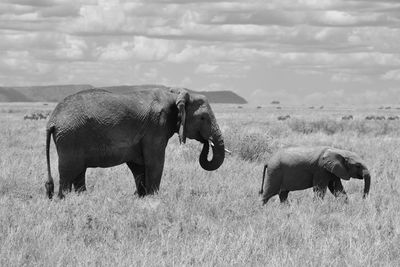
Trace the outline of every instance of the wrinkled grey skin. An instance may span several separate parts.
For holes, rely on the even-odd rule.
[[[272,156],[268,163],[264,168],[261,191],[263,204],[266,204],[271,197],[278,194],[281,202],[286,202],[289,191],[301,190],[313,187],[315,196],[323,199],[326,193],[327,186],[331,193],[336,197],[342,195],[347,203],[347,195],[340,180],[349,180],[350,178],[363,179],[365,184],[363,197],[365,198],[369,192],[370,186],[370,174],[366,166],[358,155],[350,151],[327,147],[291,147],[280,150]],[[267,178],[264,186],[264,181],[266,169],[267,169]]]
[[[46,148],[48,172],[48,180],[45,185],[48,197],[52,198],[54,191],[54,185],[50,170],[50,162],[49,149],[51,134],[55,143],[59,159],[58,164],[60,179],[60,184],[58,196],[62,198],[65,192],[71,191],[72,185],[76,191],[85,191],[85,172],[88,167],[109,167],[126,163],[134,177],[138,195],[143,196],[156,192],[159,188],[164,165],[165,151],[169,139],[178,131],[180,143],[185,143],[186,138],[194,139],[204,144],[199,159],[200,164],[203,169],[211,171],[220,167],[224,160],[224,141],[212,110],[206,98],[202,95],[190,94],[182,89],[170,88],[134,92],[129,95],[119,95],[100,89],[86,90],[67,97],[57,105],[51,116],[47,125],[47,137]],[[213,156],[211,160],[207,159],[209,148],[209,139],[212,143]]]

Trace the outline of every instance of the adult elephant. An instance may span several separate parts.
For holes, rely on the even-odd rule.
[[[356,154],[350,151],[338,149],[330,147],[291,147],[280,150],[272,156],[268,164],[264,166],[262,185],[260,192],[264,205],[272,196],[279,194],[280,202],[286,202],[289,191],[301,190],[313,187],[315,193],[317,197],[324,198],[327,187],[335,197],[343,195],[347,202],[347,196],[340,179],[348,180],[352,177],[358,179],[364,179],[364,199],[369,192],[370,186],[370,173],[360,157]],[[267,178],[264,188],[264,180],[267,168]]]
[[[170,138],[178,131],[180,143],[185,143],[186,138],[194,139],[204,144],[199,159],[201,167],[209,172],[218,169],[224,161],[225,153],[224,141],[213,112],[205,96],[194,94],[190,94],[183,89],[173,88],[167,89],[154,89],[143,91],[135,91],[128,95],[115,94],[102,89],[93,89],[82,91],[67,97],[56,106],[49,119],[47,126],[46,154],[47,158],[48,179],[45,185],[47,196],[51,199],[54,193],[54,183],[51,175],[49,149],[51,134],[55,143],[59,159],[58,164],[60,179],[60,185],[58,195],[61,199],[66,191],[71,191],[73,185],[76,191],[86,190],[85,181],[85,172],[88,167],[109,167],[126,163],[134,177],[138,195],[143,196],[154,193],[159,189],[165,158],[165,149]],[[213,155],[208,161],[209,147],[211,143]]]

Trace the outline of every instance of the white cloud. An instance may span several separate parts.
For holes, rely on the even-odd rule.
[[[200,91],[215,91],[226,90],[226,86],[220,83],[213,83],[209,84],[203,87],[197,89]]]
[[[177,85],[177,86],[182,87],[186,87],[191,88],[193,84],[193,82],[191,78],[189,77],[184,77]]]
[[[348,82],[367,82],[369,81],[369,77],[365,75],[365,76],[357,74],[348,73],[342,72],[334,73],[331,78],[332,81],[337,82],[347,83]]]
[[[59,44],[59,48],[55,53],[56,57],[59,59],[71,60],[75,60],[84,59],[85,51],[88,47],[85,41],[79,38],[71,36],[65,36],[65,38],[64,39],[59,41],[58,44]]]
[[[338,26],[353,25],[357,23],[358,21],[356,17],[346,12],[333,10],[328,10],[330,11],[323,12],[321,17],[320,18],[322,23],[333,26]]]
[[[384,80],[393,80],[400,81],[400,69],[393,69],[395,70],[391,70],[385,73],[382,77]]]
[[[214,73],[218,68],[218,66],[217,65],[205,64],[202,64],[198,65],[198,66],[195,71],[197,73],[202,73],[207,74]]]
[[[72,21],[72,23],[66,23],[67,29],[72,32],[80,32],[89,34],[92,33],[107,33],[118,32],[124,30],[128,30],[130,27],[130,25],[126,23],[126,17],[122,6],[119,6],[114,3],[101,2],[99,5],[92,5],[82,6],[80,9],[80,17],[76,20]]]
[[[162,60],[168,56],[174,48],[174,46],[171,41],[159,39],[151,39],[144,37],[136,36],[129,41],[125,41],[118,43],[114,42],[109,44],[105,47],[98,48],[99,60],[123,60],[138,59],[142,61],[157,61]]]
[[[146,73],[145,71],[144,76],[147,80],[152,81],[156,80],[157,76],[158,78],[159,73],[157,69],[153,68],[149,69]]]

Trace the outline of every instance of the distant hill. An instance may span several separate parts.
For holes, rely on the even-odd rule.
[[[0,102],[58,102],[67,96],[82,90],[94,88],[93,86],[89,85],[81,84],[83,85],[58,85],[40,86],[18,87],[0,87]]]
[[[0,102],[31,102],[32,100],[22,93],[18,91],[11,88],[0,87]]]
[[[218,103],[241,104],[246,104],[247,102],[244,98],[231,91],[192,91],[192,92],[204,95],[211,101],[209,102]],[[187,90],[190,91],[192,90]]]
[[[63,99],[64,97],[77,92],[83,90],[94,88],[92,85],[82,84],[78,85],[58,85],[40,86],[24,87],[20,87],[14,88],[21,92],[29,98],[36,102],[44,102],[42,101],[51,102],[57,102]]]
[[[94,86],[86,84],[80,84],[76,85],[57,85],[41,86],[19,87],[0,87],[0,102],[58,102],[67,96],[82,90],[95,88]],[[206,96],[211,103],[221,103],[244,104],[248,102],[245,99],[231,91],[202,91],[200,92],[187,89],[190,92],[202,94]],[[166,86],[160,85],[136,85],[132,86],[121,86],[101,87],[112,92],[123,94],[129,94],[134,91],[145,90],[156,88],[167,88]]]

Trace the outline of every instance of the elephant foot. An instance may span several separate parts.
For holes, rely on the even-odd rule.
[[[279,198],[281,203],[285,203],[288,204],[288,199],[287,201],[288,197],[289,191],[281,191],[279,194]]]
[[[60,191],[58,194],[58,198],[61,200],[65,198],[65,195]]]
[[[142,189],[138,190],[137,189],[134,193],[134,195],[140,197],[138,198],[142,198],[146,196],[147,194],[146,195],[146,190]]]
[[[84,193],[82,192],[86,191],[86,187],[87,186],[83,185],[81,186],[73,187],[75,188],[75,192],[79,194],[80,193]]]
[[[266,205],[266,204],[269,200],[269,199],[275,195],[277,194],[275,194],[265,195],[264,193],[262,200],[262,204],[265,205]]]
[[[59,199],[63,199],[65,197],[65,193],[70,193],[72,188],[72,184],[71,183],[61,182],[60,183],[59,191],[58,193],[58,197]]]

